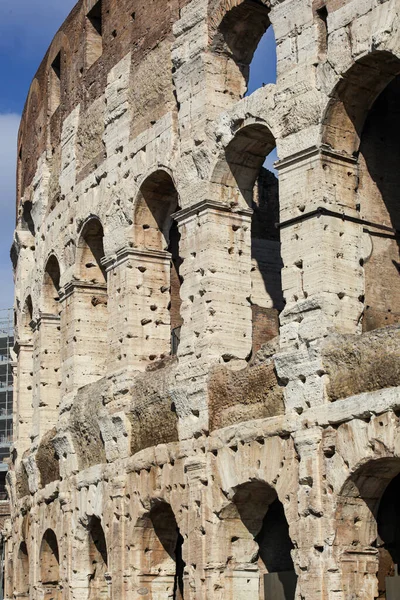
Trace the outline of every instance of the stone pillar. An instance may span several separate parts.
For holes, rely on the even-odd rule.
[[[208,200],[176,213],[173,217],[178,223],[180,234],[180,255],[183,261],[180,270],[182,281],[180,293],[182,301],[181,312],[183,323],[178,353],[180,366],[176,381],[184,383],[190,380],[190,385],[181,398],[174,398],[180,419],[179,423],[181,440],[192,436],[195,432],[208,429],[207,378],[211,365],[223,362],[233,368],[245,366],[252,349],[252,311],[250,302],[251,288],[251,221],[252,211],[248,209],[232,209],[226,204]]]
[[[327,148],[314,147],[278,162],[281,210],[280,214],[283,267],[282,282],[286,305],[281,315],[281,348],[294,347],[300,340],[311,341],[324,336],[330,329],[345,333],[360,333],[360,318],[363,308],[364,281],[362,263],[365,251],[362,246],[364,242],[362,225],[354,220],[360,216],[356,206],[357,167],[355,159],[335,153]]]
[[[42,314],[35,325],[34,377],[33,418],[33,439],[38,443],[45,433],[55,426],[57,421],[60,398],[61,374],[61,358],[60,354],[61,348],[60,316],[48,314]]]
[[[103,284],[74,281],[66,285],[60,296],[60,301],[62,305],[61,320],[61,329],[63,333],[63,342],[61,350],[62,380],[62,396],[73,394],[81,387],[96,381],[105,375],[108,355],[107,340],[107,325],[108,319],[107,298],[107,286]]]
[[[142,250],[131,248],[124,248],[115,255],[104,260],[108,272],[109,290],[109,311],[113,317],[109,320],[108,341],[111,354],[107,370],[112,373],[128,368],[143,371],[149,363],[171,353],[171,332],[169,308],[170,298],[170,253],[163,251]]]
[[[329,515],[325,515],[323,483],[323,471],[322,430],[318,427],[295,432],[294,439],[299,458],[298,515],[298,520],[295,525],[296,545],[293,555],[296,571],[298,576],[297,593],[299,598],[303,597],[309,600],[320,600],[325,597],[325,590],[327,586],[328,574],[331,569],[331,548],[329,544],[329,538],[331,534]]]
[[[16,440],[14,445],[17,451],[17,464],[22,457],[25,451],[30,448],[31,442],[33,411],[33,345],[32,341],[26,342],[20,341],[16,343],[17,363],[15,381],[15,401],[13,423],[14,440]]]

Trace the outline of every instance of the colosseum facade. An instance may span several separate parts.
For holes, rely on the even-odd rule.
[[[18,140],[17,223],[11,255],[15,272],[16,374],[15,438],[8,481],[13,515],[7,529],[5,598],[41,600],[365,600],[399,598],[400,512],[395,499],[400,492],[399,194],[400,182],[400,0],[80,0],[56,35],[30,87]],[[277,80],[247,95],[249,66],[258,43],[270,26],[276,38]],[[262,165],[276,147],[276,175]]]

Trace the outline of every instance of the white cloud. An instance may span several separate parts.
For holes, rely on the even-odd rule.
[[[15,224],[15,208],[16,204],[15,193],[16,170],[17,136],[20,119],[20,116],[16,114],[0,114],[0,309],[12,306],[13,300],[13,284],[11,264],[9,256],[10,249],[13,237],[13,232]]]

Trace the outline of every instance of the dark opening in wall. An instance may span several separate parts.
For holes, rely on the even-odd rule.
[[[359,153],[359,176],[358,199],[361,217],[366,220],[393,229],[385,231],[368,227],[364,227],[364,236],[368,236],[369,255],[364,256],[365,290],[365,308],[363,322],[363,330],[368,331],[400,322],[400,207],[399,200],[400,172],[398,168],[400,157],[399,137],[400,133],[400,74],[384,90],[377,99],[370,110],[362,132]]]
[[[283,265],[281,256],[280,233],[276,226],[280,219],[279,194],[278,180],[274,172],[262,165],[268,165],[271,169],[273,162],[269,159],[275,148],[275,140],[271,131],[263,125],[259,124],[241,128],[226,148],[224,155],[214,172],[214,181],[221,185],[221,197],[232,206],[236,205],[243,208],[250,207],[253,211],[251,231],[251,293],[248,298],[252,309],[253,342],[252,346],[253,354],[259,350],[261,345],[271,340],[279,334],[279,315],[284,307],[281,273]]]
[[[35,236],[35,229],[34,222],[32,216],[32,204],[29,200],[23,203],[22,213],[21,226],[23,230],[29,230],[32,235]]]
[[[19,597],[29,597],[29,558],[27,546],[25,541],[22,541],[19,547],[17,561],[18,559],[18,567],[16,572],[17,576],[16,587]]]
[[[104,531],[99,517],[92,516],[88,525],[89,541],[89,562],[88,560],[90,570],[89,577],[89,587],[90,591],[89,598],[104,599],[108,598],[108,586],[106,578],[108,567],[108,555],[106,541]]]
[[[102,33],[103,35],[102,10],[102,0],[99,0],[93,7],[87,15],[86,22],[86,66],[88,68],[97,61],[102,54],[103,50]]]
[[[180,288],[181,282],[180,267],[182,263],[179,250],[180,236],[177,224],[172,218],[172,214],[179,209],[178,194],[170,175],[164,171],[159,170],[148,177],[142,186],[136,207],[134,219],[135,223],[135,237],[138,247],[144,250],[159,251],[168,251],[171,255],[171,266],[169,276],[164,272],[165,279],[162,292],[158,299],[153,293],[153,298],[159,307],[164,305],[166,297],[165,290],[170,290],[168,304],[171,334],[171,353],[176,354],[179,343],[181,326],[183,322],[180,312],[181,306]]]
[[[324,5],[316,10],[318,33],[319,57],[322,61],[325,57],[328,49],[328,10],[326,5]]]
[[[49,96],[50,108],[50,116],[56,111],[60,104],[61,98],[61,52],[59,52],[55,58],[51,66],[49,75],[50,79],[50,92]]]
[[[60,568],[59,561],[59,552],[57,539],[55,534],[52,530],[48,529],[43,536],[40,552],[40,561],[41,583],[47,588],[56,588],[59,583]]]

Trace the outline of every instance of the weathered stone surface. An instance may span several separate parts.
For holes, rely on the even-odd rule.
[[[6,527],[5,598],[39,600],[126,600],[141,597],[151,600],[264,600],[264,576],[293,570],[297,577],[296,600],[370,600],[385,596],[385,579],[400,562],[397,515],[400,465],[399,255],[400,71],[399,0],[152,0],[80,0],[54,39],[30,87],[18,140],[17,223],[12,253],[15,276],[16,342],[14,444],[8,482],[13,517]],[[267,27],[275,29],[278,79],[246,95],[253,53]],[[262,165],[276,146],[279,179]]]

